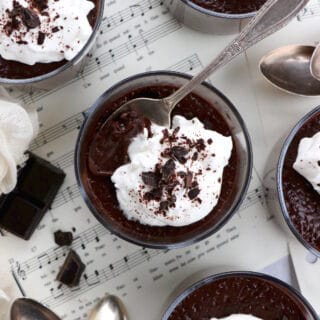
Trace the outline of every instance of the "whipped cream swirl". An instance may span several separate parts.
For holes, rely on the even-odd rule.
[[[224,136],[214,131],[205,129],[203,124],[196,118],[188,120],[181,116],[174,116],[171,131],[152,123],[150,130],[146,130],[133,139],[128,149],[129,163],[118,168],[114,173],[111,178],[116,188],[117,197],[121,208],[128,219],[136,220],[143,224],[154,226],[172,226],[176,227],[188,225],[198,221],[207,216],[218,203],[220,195],[224,168],[228,163],[233,147],[232,138]]]
[[[261,318],[257,318],[257,317],[251,315],[241,314],[236,314],[223,318],[218,319],[216,318],[211,318],[211,320],[262,320]]]
[[[10,99],[4,91],[0,87],[0,195],[9,193],[13,190],[17,182],[17,166],[22,164],[26,159],[24,154],[28,147],[31,141],[37,133],[38,128],[36,112],[28,112],[16,102]]]
[[[60,61],[64,59],[69,60],[73,59],[81,50],[84,46],[92,33],[92,28],[89,23],[87,16],[94,7],[93,2],[86,0],[0,0],[0,56],[7,60],[17,61],[25,64],[32,65],[36,63],[48,63]]]
[[[314,189],[320,194],[320,132],[319,132],[310,138],[305,138],[301,139],[298,150],[297,158],[293,166],[293,168],[307,180],[311,183]]]

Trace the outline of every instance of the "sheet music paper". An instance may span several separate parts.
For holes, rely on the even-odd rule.
[[[22,241],[6,233],[0,238],[1,265],[7,264],[8,277],[13,277],[22,295],[36,299],[48,306],[65,320],[85,319],[93,306],[105,293],[112,293],[121,297],[128,308],[131,319],[158,319],[173,289],[183,280],[196,272],[218,266],[232,266],[237,269],[261,269],[288,254],[285,235],[275,222],[274,214],[266,205],[267,200],[274,199],[274,190],[270,190],[263,185],[264,169],[271,139],[270,114],[265,115],[265,105],[276,97],[280,99],[279,108],[284,104],[300,101],[312,106],[311,100],[298,100],[274,91],[266,83],[256,79],[257,61],[262,51],[270,49],[274,43],[268,42],[260,46],[256,52],[241,56],[211,78],[212,83],[228,96],[242,114],[249,128],[253,142],[255,157],[255,166],[250,189],[240,210],[219,233],[195,245],[183,249],[168,251],[146,249],[132,245],[112,235],[100,225],[89,211],[80,196],[75,178],[73,164],[75,141],[86,111],[99,95],[118,81],[134,74],[146,71],[164,69],[194,74],[213,58],[233,37],[206,35],[190,30],[177,22],[159,0],[111,0],[106,2],[105,16],[95,49],[89,58],[83,73],[76,79],[50,92],[34,92],[30,93],[12,92],[27,104],[34,105],[39,112],[41,132],[31,145],[31,150],[60,167],[67,173],[67,178],[52,207],[29,242]],[[79,287],[71,289],[59,285],[54,279],[67,254],[67,249],[57,247],[53,240],[53,232],[59,229],[74,231],[75,240],[72,246],[85,262],[86,268]],[[301,36],[291,32],[297,25],[303,38],[302,26],[308,28],[319,6],[319,1],[314,1],[298,20],[277,36],[279,44],[288,41],[288,33],[293,41]],[[316,41],[316,32],[312,32],[309,37]]]

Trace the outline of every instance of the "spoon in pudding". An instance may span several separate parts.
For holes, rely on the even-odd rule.
[[[171,112],[179,102],[212,74],[220,68],[224,66],[246,50],[263,39],[279,30],[289,23],[308,2],[310,0],[292,0],[288,1],[280,0],[268,0],[261,8],[256,15],[236,38],[206,67],[196,76],[170,96],[163,99],[159,99],[139,98],[128,101],[113,113],[106,121],[103,126],[107,125],[110,120],[115,119],[122,113],[130,111],[135,111],[143,117],[147,118],[156,124],[170,128],[171,126]]]
[[[292,45],[279,48],[269,53],[262,58],[260,64],[260,70],[263,76],[274,86],[289,93],[305,96],[316,96],[320,95],[320,82],[311,74],[311,63],[312,57],[315,57],[315,46]],[[313,58],[315,65],[320,69],[320,57],[317,58],[319,59]],[[316,73],[316,68],[314,68],[314,73]],[[317,51],[319,53],[319,47]],[[316,65],[316,60],[318,61]]]

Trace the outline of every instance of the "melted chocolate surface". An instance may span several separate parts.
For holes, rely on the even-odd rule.
[[[10,61],[5,59],[0,56],[0,77],[8,79],[27,79],[43,75],[51,72],[59,68],[68,62],[67,60],[63,60],[58,62],[46,63],[37,63],[34,65],[29,65],[25,64],[15,61]],[[89,0],[95,3],[95,8],[89,13],[88,18],[89,22],[92,27],[96,24],[99,7],[99,0]]]
[[[270,281],[262,279],[256,276],[230,276],[212,282],[197,289],[184,299],[176,308],[170,316],[168,320],[208,320],[214,317],[219,318],[223,318],[235,314],[247,314],[255,316],[265,320],[300,320],[313,319],[308,311],[296,297],[287,289]]]
[[[202,7],[216,12],[232,14],[242,14],[247,13],[254,12],[260,9],[261,7],[267,0],[190,0],[198,5]]]
[[[306,179],[292,168],[297,156],[299,144],[301,139],[312,136],[320,131],[320,112],[307,122],[301,128],[294,138],[289,148],[285,159],[283,171],[283,178],[282,182],[286,206],[291,219],[296,229],[301,235],[306,242],[319,251],[320,251],[320,195],[315,191],[310,183]]]
[[[200,234],[214,225],[223,217],[233,201],[236,191],[238,163],[237,158],[237,148],[235,143],[229,165],[225,168],[221,195],[218,204],[214,209],[207,217],[200,221],[191,225],[183,227],[154,227],[143,225],[136,221],[128,220],[122,212],[119,207],[114,186],[109,177],[97,174],[90,164],[93,161],[91,157],[92,153],[91,146],[95,143],[94,141],[99,135],[99,131],[111,113],[127,101],[138,97],[161,98],[169,96],[176,89],[170,86],[161,85],[141,88],[130,92],[115,101],[106,101],[100,114],[100,118],[91,124],[87,132],[82,149],[81,162],[84,163],[82,171],[82,180],[87,193],[102,219],[112,226],[115,231],[141,241],[153,241],[157,243],[168,242],[176,243]],[[189,119],[196,117],[203,123],[207,129],[214,130],[226,136],[231,136],[232,133],[227,123],[213,105],[196,95],[191,94],[178,104],[174,111],[173,116],[177,114],[181,115]],[[127,153],[123,149],[122,153],[117,156],[120,162],[118,166],[123,165],[122,160],[127,158]],[[100,154],[100,159],[106,158],[111,159],[105,147],[105,152]],[[113,142],[106,141],[106,146]],[[101,165],[106,160],[101,160]],[[125,141],[128,139],[124,136]]]

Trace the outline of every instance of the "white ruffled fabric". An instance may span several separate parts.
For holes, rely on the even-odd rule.
[[[26,160],[25,152],[28,148],[31,141],[38,134],[38,120],[36,111],[28,110],[22,107],[20,103],[11,98],[8,94],[6,90],[0,87],[0,195],[10,193],[16,185],[17,181],[17,166],[23,164]]]

